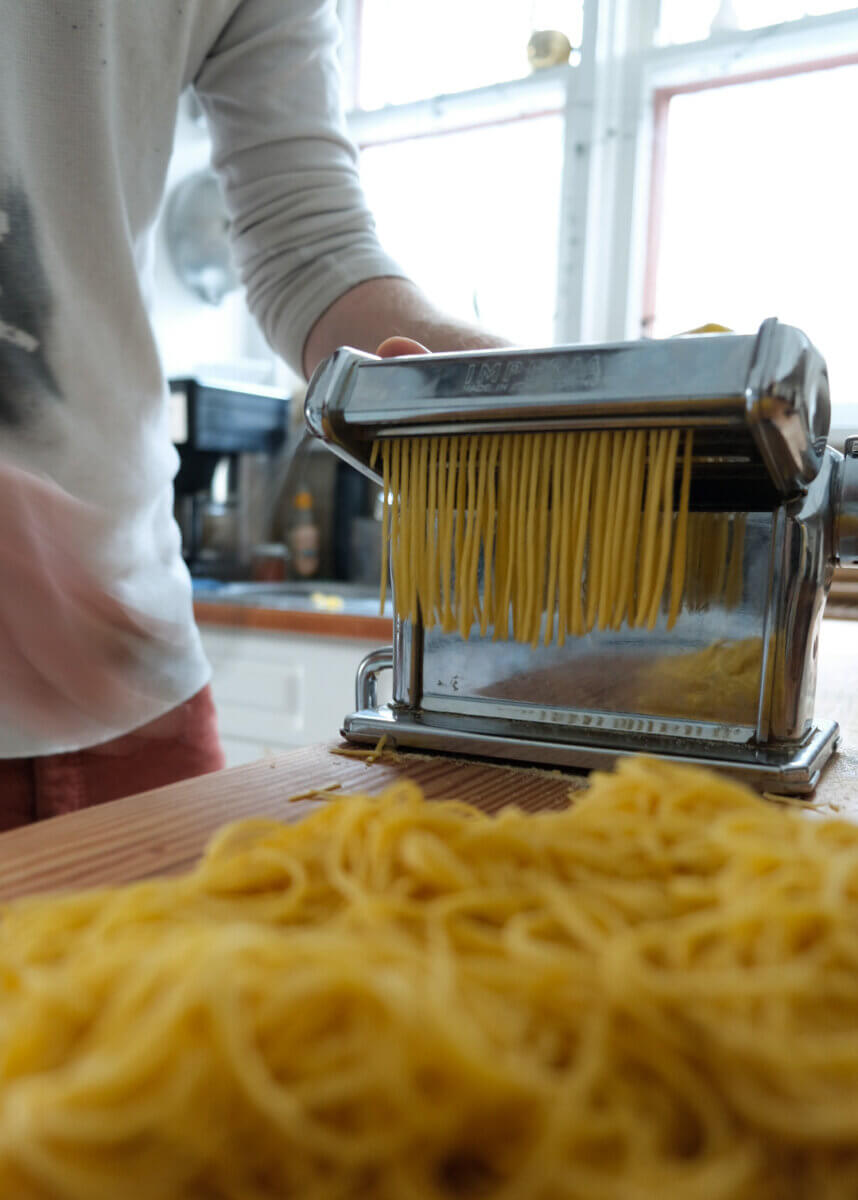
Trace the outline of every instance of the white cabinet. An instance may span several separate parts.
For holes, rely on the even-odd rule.
[[[344,716],[355,709],[355,673],[362,658],[384,642],[253,630],[201,626],[202,641],[213,670],[212,689],[218,712],[220,734],[229,767],[290,749],[337,738]],[[384,686],[380,688],[380,697],[386,698]]]

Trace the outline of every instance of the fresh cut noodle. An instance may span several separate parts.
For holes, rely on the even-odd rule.
[[[493,818],[456,802],[426,802],[416,785],[401,781],[379,796],[333,797],[297,825],[251,820],[219,832],[192,873],[118,888],[17,901],[0,912],[0,1195],[11,1200],[401,1200],[645,1200],[853,1200],[858,1193],[858,827],[774,807],[714,773],[654,761],[630,759],[611,775],[595,775],[567,810],[528,815],[510,807]]]
[[[382,601],[389,563],[398,614],[414,621],[419,611],[425,628],[439,627],[467,639],[473,630],[534,645],[583,635],[594,629],[654,628],[663,612],[669,630],[683,612],[718,604],[734,608],[742,599],[745,514],[689,512],[694,434],[676,429],[578,432],[560,431],[390,439],[374,443],[373,457],[381,460],[385,499]]]

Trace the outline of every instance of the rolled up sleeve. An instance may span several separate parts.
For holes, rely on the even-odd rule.
[[[213,142],[213,164],[221,178],[232,223],[234,255],[247,292],[248,304],[273,348],[300,372],[305,339],[321,314],[349,289],[368,279],[406,274],[382,250],[359,182],[356,150],[347,136],[341,110],[339,73],[336,54],[340,33],[332,0],[242,0],[200,68],[194,83],[209,120]]]

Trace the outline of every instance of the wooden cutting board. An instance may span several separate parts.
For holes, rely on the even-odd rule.
[[[321,801],[290,799],[309,790],[340,784],[339,791],[376,793],[403,776],[415,780],[430,798],[454,798],[474,803],[490,813],[512,802],[530,810],[566,806],[570,789],[584,786],[584,776],[498,765],[466,763],[442,756],[402,755],[400,762],[368,762],[332,753],[339,743],[299,750],[0,834],[0,900],[34,892],[122,882],[178,871],[194,863],[212,832],[225,823],[254,815],[290,822],[299,820]]]
[[[340,790],[376,793],[403,776],[416,780],[431,799],[449,797],[471,802],[490,813],[512,802],[530,811],[566,805],[570,791],[585,785],[584,775],[463,761],[443,756],[403,754],[397,764],[385,761],[372,764],[331,753],[336,743],[301,750],[182,783],[0,835],[0,900],[39,891],[118,883],[181,870],[194,864],[212,832],[224,823],[250,816],[263,816],[297,822],[320,801],[289,799],[310,789],[340,784]],[[839,719],[843,730],[843,749],[824,774],[813,801],[815,808],[858,818],[858,702],[853,681],[858,654],[858,622],[825,621],[822,633],[817,713]]]

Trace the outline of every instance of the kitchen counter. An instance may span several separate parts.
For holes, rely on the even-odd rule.
[[[388,598],[384,614],[379,614],[378,588],[341,582],[302,581],[279,583],[229,583],[194,592],[194,611],[198,624],[343,638],[367,639],[390,643],[392,637],[392,606]]]
[[[282,583],[226,583],[194,590],[194,611],[198,624],[335,637],[377,640],[382,643],[392,640],[392,603],[388,595],[383,614],[379,613],[377,586],[335,581],[289,581]],[[826,618],[858,620],[858,570],[839,570],[826,610]]]
[[[35,891],[121,882],[186,869],[197,859],[211,833],[225,822],[251,816],[263,816],[296,822],[322,800],[290,799],[309,790],[339,785],[340,790],[376,793],[404,775],[417,781],[430,798],[456,797],[491,812],[512,801],[531,811],[565,805],[570,791],[584,785],[583,775],[465,761],[443,756],[404,754],[398,762],[381,761],[372,764],[332,753],[335,743],[299,750],[0,835],[0,899]],[[814,809],[858,818],[858,701],[854,685],[854,664],[858,658],[858,624],[834,620],[825,622],[821,636],[817,714],[834,716],[842,723],[842,749],[825,771],[813,801]]]

